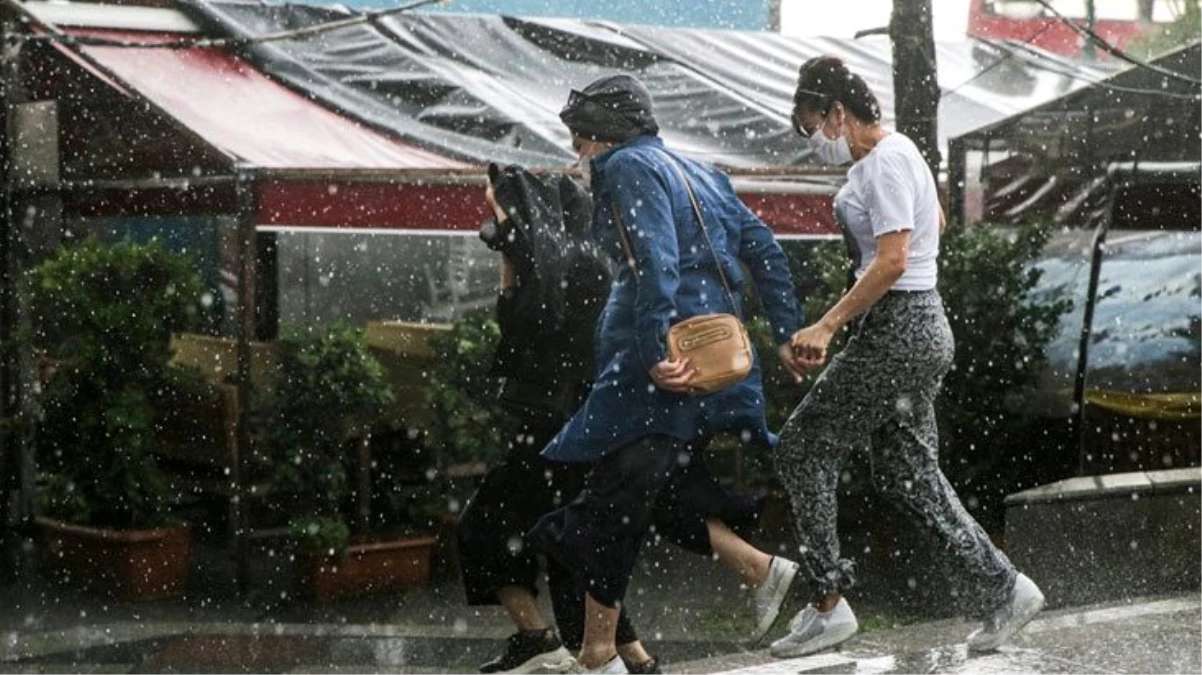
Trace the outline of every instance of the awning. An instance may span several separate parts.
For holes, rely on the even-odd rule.
[[[78,48],[121,82],[235,160],[266,169],[466,169],[469,165],[434,154],[380,134],[314,103],[274,81],[238,57],[218,49],[133,49],[117,47],[86,46]],[[70,29],[71,34],[97,36],[141,42],[181,37],[173,35],[90,29]],[[70,48],[59,45],[60,50],[78,60],[78,56]]]
[[[995,223],[1050,222],[1074,227],[1096,224],[1111,189],[1106,180],[1106,169],[1116,161],[1145,165],[1183,162],[1192,166],[1192,184],[1198,184],[1200,105],[1202,101],[1202,43],[1195,42],[1153,60],[1150,67],[1131,67],[1094,84],[954,138],[950,180],[953,216],[968,222],[979,220]],[[1145,220],[1160,218],[1168,206],[1192,203],[1194,214],[1198,209],[1197,187],[1188,195],[1176,190],[1164,195],[1149,195],[1138,208]],[[1166,184],[1182,182],[1167,174],[1151,181]]]
[[[419,184],[390,181],[337,182],[299,177],[281,178],[268,177],[257,182],[260,226],[276,229],[307,227],[334,230],[391,230],[429,233],[474,232],[489,215],[482,196],[483,180],[469,182],[465,177],[426,180]],[[786,186],[766,187],[759,181],[734,179],[734,184],[741,200],[782,239],[832,239],[838,236],[831,200],[835,188]]]
[[[435,152],[466,160],[516,162],[530,167],[561,168],[574,162],[566,129],[557,117],[569,91],[606,74],[625,73],[639,77],[652,92],[662,136],[671,148],[734,170],[813,166],[808,148],[793,136],[789,120],[798,66],[811,56],[837,54],[866,79],[880,99],[886,120],[892,120],[892,61],[890,41],[883,39],[794,38],[775,33],[650,27],[566,19],[525,19],[492,15],[402,13],[325,33],[319,38],[250,44],[244,55],[259,68],[349,116]],[[940,86],[946,92],[938,110],[941,139],[995,121],[1099,78],[1097,71],[1021,45],[964,40],[937,46]],[[213,34],[245,38],[357,16],[362,10],[292,3],[266,4],[233,0],[179,0],[181,8]]]
[[[265,226],[449,231],[475,229],[488,213],[481,197],[482,168],[423,150],[373,130],[316,103],[272,79],[237,56],[215,48],[155,49],[94,46],[69,47],[55,42],[56,49],[123,94],[137,96],[177,122],[182,133],[190,133],[230,158],[231,172],[238,163],[248,168],[257,200],[258,223]],[[180,201],[163,198],[159,191],[137,187],[87,204],[91,215],[161,211],[179,207]],[[68,28],[69,34],[141,42],[177,40],[185,34]]]
[[[233,174],[237,165],[246,167],[254,185],[259,226],[279,229],[306,228],[431,232],[474,232],[489,213],[482,197],[483,165],[458,161],[408,143],[382,129],[372,129],[268,75],[240,57],[215,48],[157,49],[86,45],[72,46],[55,42],[55,49],[134,105],[147,106],[172,122],[178,133],[212,148],[228,160],[227,174]],[[837,237],[829,203],[839,183],[834,177],[749,173],[733,176],[736,188],[747,203],[780,237]],[[232,208],[232,189],[211,185],[189,198],[177,189],[132,186],[129,177],[105,187],[103,175],[74,200],[80,211],[91,216],[186,213],[206,204],[215,212]],[[186,38],[186,33],[64,26],[71,35],[100,37],[141,43]],[[182,165],[162,175],[187,182],[195,167]]]

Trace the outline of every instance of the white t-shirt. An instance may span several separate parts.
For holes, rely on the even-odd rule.
[[[835,212],[858,264],[854,274],[858,280],[876,254],[876,237],[905,229],[911,231],[906,271],[893,285],[892,290],[917,291],[935,289],[937,280],[937,257],[940,235],[940,215],[936,186],[931,173],[914,143],[901,133],[893,132],[884,137],[869,153],[850,168],[847,182],[835,196]]]

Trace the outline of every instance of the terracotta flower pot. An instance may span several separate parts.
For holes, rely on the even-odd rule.
[[[429,581],[431,568],[431,556],[437,540],[432,536],[418,536],[390,541],[349,546],[345,557],[316,554],[303,554],[297,557],[297,582],[300,595],[322,602],[344,597],[393,591],[423,585]]]
[[[39,516],[36,520],[40,564],[43,569],[62,581],[123,600],[154,600],[176,598],[183,594],[189,568],[191,535],[188,526],[124,531],[74,525]]]

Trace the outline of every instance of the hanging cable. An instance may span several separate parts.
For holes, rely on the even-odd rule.
[[[1164,76],[1184,81],[1195,86],[1202,86],[1202,80],[1143,61],[1125,52],[1112,44],[1093,30],[1081,25],[1065,16],[1057,10],[1046,0],[1033,0],[1053,14],[1060,22],[1067,25],[1087,39],[1092,41],[1108,53],[1121,60]]]
[[[1186,94],[1170,91],[1121,86],[1113,84],[1105,80],[1094,80],[1084,76],[1079,73],[1055,68],[1048,64],[1031,62],[1030,66],[1036,68],[1068,78],[1077,80],[1087,84],[1119,92],[1143,95],[1156,96],[1180,100],[1197,101],[1202,98],[1202,92],[1191,94]]]
[[[444,4],[450,0],[419,0],[397,7],[381,10],[371,10],[349,17],[302,28],[246,37],[212,38],[188,38],[154,41],[124,40],[104,37],[71,35],[37,17],[18,0],[1,0],[7,5],[17,10],[27,21],[46,31],[38,34],[5,34],[5,40],[17,39],[29,42],[56,42],[70,45],[112,47],[135,49],[178,49],[238,47],[307,37],[356,25],[373,23],[383,18],[433,4]]]
[[[1017,56],[1017,50],[1011,49],[1007,54],[999,58],[992,63],[957,85],[942,94],[942,96],[948,96],[955,93],[964,87],[1000,66],[1009,60]],[[1051,27],[1052,23],[1048,23],[1021,41],[1025,44],[1028,44],[1045,32]]]
[[[1042,70],[1091,85],[1125,93],[1166,97],[1181,100],[1198,101],[1202,94],[1184,94],[1169,91],[1128,87],[1112,84],[1105,80],[1095,80],[1078,72],[1054,67],[1050,62],[1046,63],[1041,60],[1023,61],[1028,67]],[[952,95],[984,75],[1019,55],[1018,50],[1012,50],[1005,55],[1000,57],[977,73],[943,93],[944,97]],[[1028,44],[1055,24],[1049,22],[1020,42]]]

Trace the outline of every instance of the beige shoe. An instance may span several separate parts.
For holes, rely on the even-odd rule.
[[[982,627],[966,638],[969,651],[992,651],[1008,640],[1034,618],[1044,606],[1045,598],[1036,584],[1026,576],[1020,573],[1016,578],[1009,602],[987,619]]]
[[[772,644],[770,648],[771,655],[778,658],[789,658],[802,656],[833,647],[851,638],[858,630],[858,621],[845,599],[840,598],[835,608],[826,613],[819,612],[813,604],[809,605],[795,616],[790,623],[790,633]]]
[[[799,568],[798,564],[792,561],[775,555],[771,560],[767,577],[754,592],[753,601],[756,625],[749,639],[752,644],[758,644],[772,628],[779,616],[781,608]]]

